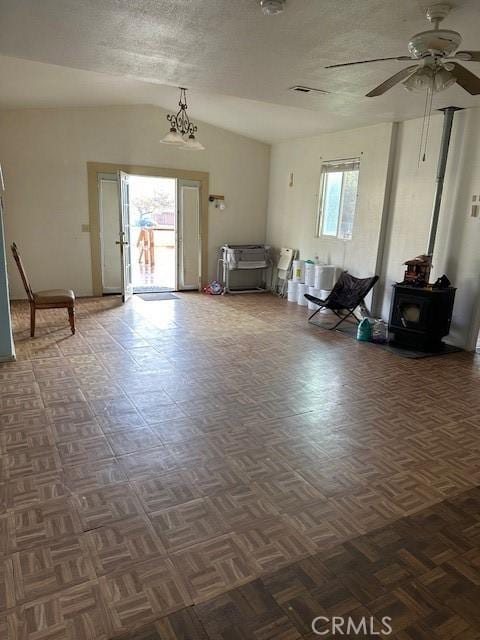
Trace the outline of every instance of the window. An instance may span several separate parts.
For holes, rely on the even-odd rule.
[[[352,238],[357,196],[360,159],[353,159],[323,162],[321,170],[320,192],[316,231],[316,237],[325,236],[347,240]]]

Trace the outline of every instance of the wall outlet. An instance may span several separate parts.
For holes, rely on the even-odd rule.
[[[471,217],[478,218],[480,217],[480,195],[473,194],[472,198]]]

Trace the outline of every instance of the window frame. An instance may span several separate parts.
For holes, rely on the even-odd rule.
[[[320,173],[320,183],[317,212],[315,223],[315,238],[327,238],[344,241],[345,242],[353,239],[353,224],[352,227],[352,234],[350,238],[339,237],[339,232],[342,225],[343,208],[345,193],[344,185],[345,183],[345,172],[354,170],[358,172],[357,185],[353,223],[354,223],[358,198],[358,188],[360,173],[360,157],[340,159],[326,161],[322,162]],[[329,172],[334,174],[336,166],[342,174],[340,197],[335,235],[331,234],[327,234],[323,232],[325,216],[325,204],[327,192],[326,187]]]

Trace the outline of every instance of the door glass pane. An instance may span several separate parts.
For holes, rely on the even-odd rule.
[[[357,171],[344,171],[343,190],[343,197],[340,226],[338,236],[340,239],[351,239],[352,237],[354,217],[356,204],[359,172]]]
[[[200,189],[198,183],[181,181],[179,185],[179,213],[180,247],[179,258],[180,288],[185,289],[199,289],[200,267],[199,255],[200,249],[200,221],[199,216],[200,208]]]
[[[323,217],[322,234],[329,236],[336,236],[337,232],[342,186],[342,172],[332,172],[326,174],[325,178],[324,197],[324,206]]]

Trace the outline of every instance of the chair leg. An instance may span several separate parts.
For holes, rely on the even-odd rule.
[[[360,321],[355,315],[353,311],[354,310],[347,310],[350,312],[344,316],[340,316],[339,314],[335,314],[341,319],[332,327],[330,327],[330,330],[334,330],[351,315],[355,318],[358,324]]]
[[[70,326],[72,334],[73,336],[75,333],[75,310],[74,305],[68,307],[68,313]]]
[[[36,311],[35,306],[32,302],[30,305],[30,334],[32,338],[34,337],[35,333],[35,319]]]
[[[308,317],[308,322],[311,322],[312,318],[316,315],[324,308],[323,306],[319,306],[317,310]],[[314,322],[313,324],[315,324]]]

